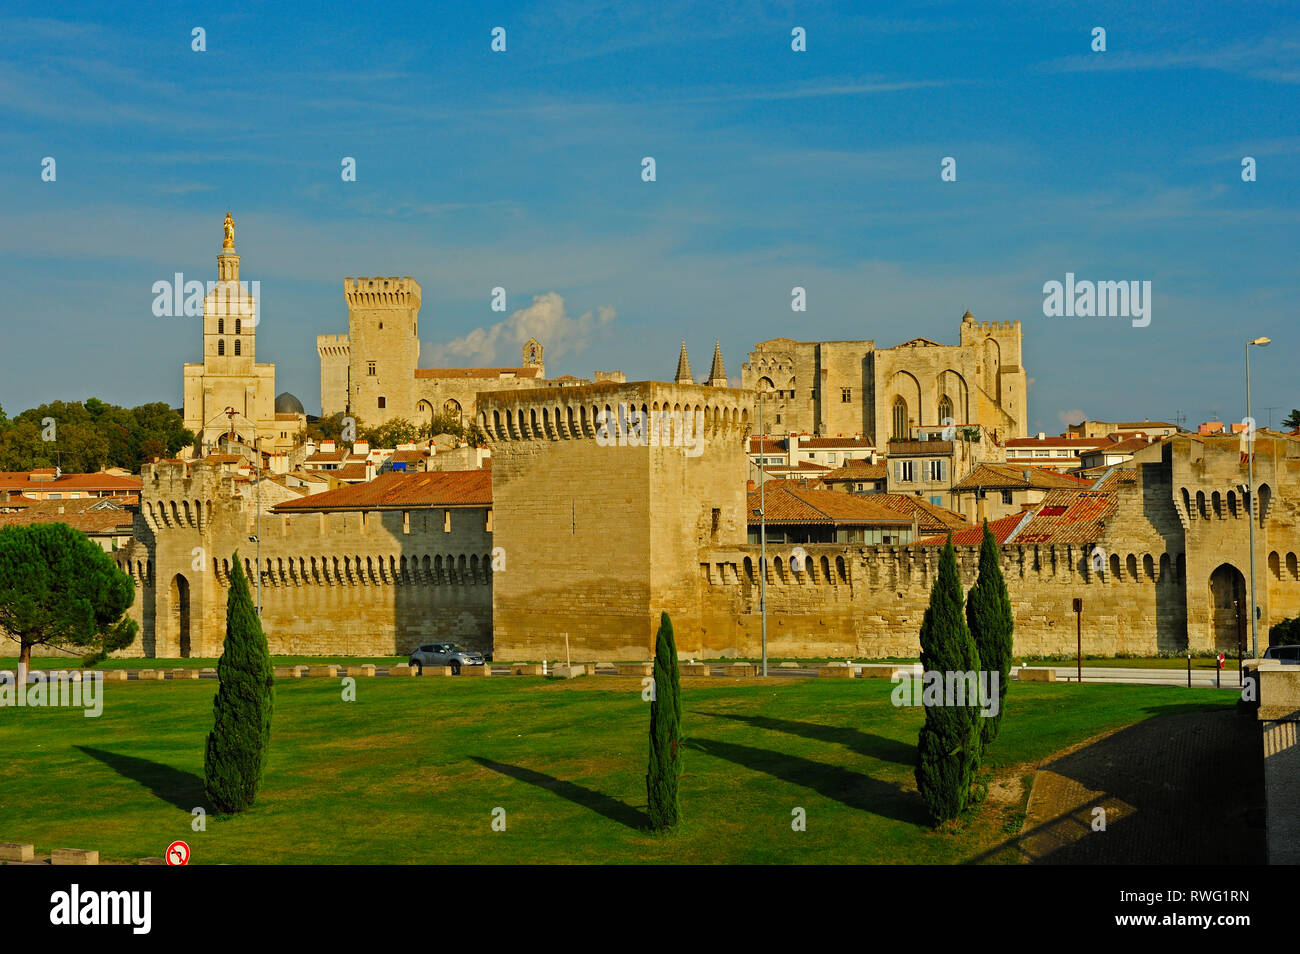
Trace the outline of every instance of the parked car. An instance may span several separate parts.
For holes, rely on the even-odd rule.
[[[1287,645],[1285,646],[1271,646],[1265,649],[1263,658],[1278,660],[1285,664],[1291,664],[1300,665],[1300,645]]]
[[[410,656],[409,665],[420,673],[425,665],[434,666],[450,666],[454,675],[459,675],[462,667],[469,666],[485,666],[484,654],[466,650],[453,643],[433,643],[419,646]]]

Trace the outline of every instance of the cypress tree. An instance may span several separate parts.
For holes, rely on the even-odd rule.
[[[225,644],[217,669],[219,685],[214,701],[214,726],[207,739],[205,754],[205,791],[213,811],[225,814],[243,811],[252,805],[261,782],[267,756],[273,705],[273,675],[266,638],[255,610],[242,564],[236,553],[232,559],[233,569],[228,599]]]
[[[937,701],[925,692],[926,716],[918,741],[918,759],[915,775],[921,797],[936,824],[955,817],[966,807],[978,756],[979,732],[979,713],[977,701],[967,699],[965,705],[946,705],[942,693],[949,673],[977,672],[980,668],[978,653],[964,617],[961,585],[955,553],[950,535],[941,555],[929,607],[924,616],[920,634],[922,667],[927,677],[922,686],[928,686],[931,679],[938,678],[941,695]]]
[[[654,693],[651,701],[649,763],[647,777],[648,814],[651,830],[665,830],[674,827],[680,819],[678,795],[678,778],[681,772],[681,714],[680,677],[672,625],[667,613],[663,613],[657,635],[654,668]]]
[[[997,715],[979,718],[981,737],[980,754],[999,734],[1012,657],[1012,639],[1014,624],[1009,596],[1000,565],[1000,554],[986,520],[980,553],[978,577],[966,600],[966,619],[985,671],[999,673]]]

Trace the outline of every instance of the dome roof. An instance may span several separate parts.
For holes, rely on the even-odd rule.
[[[303,405],[297,397],[286,391],[278,395],[275,399],[274,409],[276,414],[305,414],[305,410]]]

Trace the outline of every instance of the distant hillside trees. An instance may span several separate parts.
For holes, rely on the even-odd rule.
[[[83,402],[56,401],[31,408],[9,419],[0,408],[0,471],[26,471],[57,466],[67,473],[95,472],[107,467],[118,467],[138,474],[142,465],[157,457],[173,456],[195,441],[193,433],[185,428],[182,416],[164,403],[151,403],[128,409],[107,403],[92,397]]]

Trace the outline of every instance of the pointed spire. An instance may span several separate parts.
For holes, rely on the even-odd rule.
[[[683,338],[676,374],[675,382],[681,384],[692,384],[694,383],[689,363],[685,342]]]
[[[963,317],[962,322],[973,322],[974,318],[968,308]]]
[[[711,368],[707,384],[711,387],[727,387],[727,380],[720,348],[720,342],[715,338],[715,349]]]

